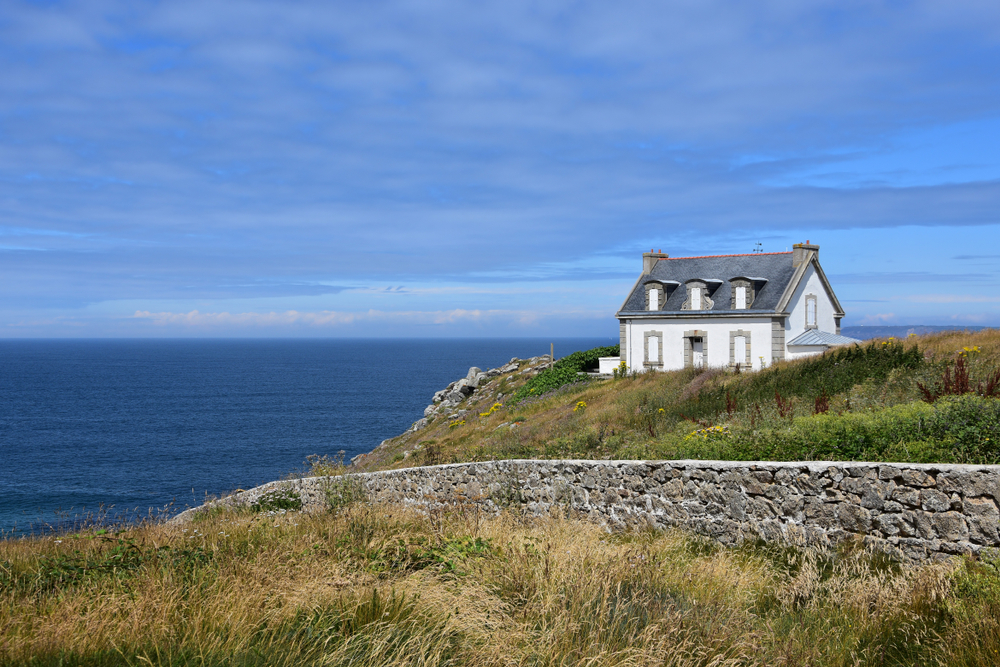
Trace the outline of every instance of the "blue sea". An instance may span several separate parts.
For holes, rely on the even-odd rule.
[[[575,339],[163,340],[0,340],[0,535],[7,536],[70,527],[94,519],[106,521],[176,513],[213,495],[258,485],[303,469],[306,456],[345,453],[345,460],[374,448],[384,439],[398,435],[419,418],[434,392],[466,374],[471,365],[486,369],[502,365],[512,358],[545,355],[554,342],[557,358],[578,350],[617,343],[617,339]]]

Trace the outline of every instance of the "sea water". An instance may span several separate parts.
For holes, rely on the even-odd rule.
[[[554,342],[557,358],[578,350],[617,343],[614,339],[577,339],[163,340],[78,340],[0,341],[0,534],[7,536],[70,526],[96,516],[105,520],[175,512],[202,502],[206,496],[258,485],[303,469],[307,455],[335,456],[342,451],[347,460],[404,431],[421,416],[433,393],[466,374],[470,366],[497,367],[512,359],[546,355]]]

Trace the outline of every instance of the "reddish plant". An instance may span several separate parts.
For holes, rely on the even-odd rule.
[[[726,410],[727,416],[731,417],[737,410],[737,403],[735,399],[731,395],[727,390],[726,395]]]
[[[775,399],[778,411],[780,417],[790,419],[793,417],[793,407],[791,399],[784,399],[776,389],[775,394]]]
[[[923,396],[924,401],[932,403],[943,396],[975,393],[984,397],[997,397],[1000,393],[1000,367],[988,378],[985,386],[981,381],[973,388],[970,377],[965,354],[956,354],[954,376],[952,375],[951,366],[946,363],[941,382],[930,388],[918,381],[917,386]]]
[[[1000,368],[997,368],[994,373],[987,381],[986,386],[983,388],[980,382],[980,394],[986,397],[996,397],[1000,396]]]
[[[828,412],[830,407],[829,398],[824,387],[820,395],[816,397],[814,405],[814,414],[822,414]]]

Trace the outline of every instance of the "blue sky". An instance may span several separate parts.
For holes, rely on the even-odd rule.
[[[843,324],[1000,325],[1000,4],[993,2],[544,2],[184,2],[5,2],[0,5],[0,336],[616,336],[615,312],[637,276],[643,250],[660,249],[674,256],[784,250],[806,238],[821,245],[820,258],[848,314]]]

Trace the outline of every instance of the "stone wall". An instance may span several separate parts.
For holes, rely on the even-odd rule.
[[[535,515],[567,511],[585,515],[614,529],[636,526],[666,527],[680,526],[730,545],[755,538],[798,545],[831,546],[845,539],[861,539],[873,546],[910,559],[940,558],[950,554],[974,553],[986,547],[1000,547],[1000,466],[813,462],[622,461],[566,461],[518,460],[433,466],[354,475],[372,502],[393,502],[426,507],[457,502],[477,502],[490,511],[513,505]],[[323,508],[331,478],[310,478],[268,484],[218,502],[234,505],[250,504],[266,492],[286,486],[299,492],[307,508]],[[189,519],[196,508],[178,516],[175,520]]]

